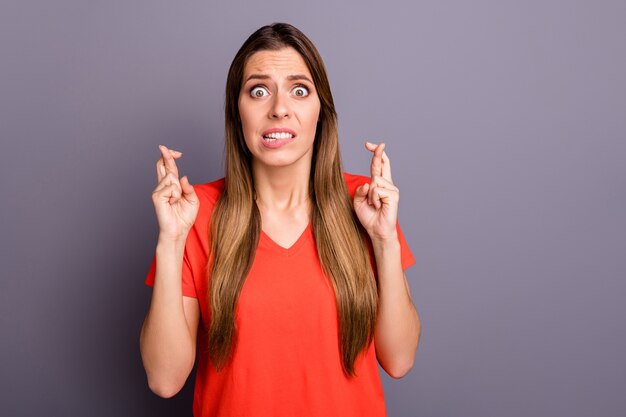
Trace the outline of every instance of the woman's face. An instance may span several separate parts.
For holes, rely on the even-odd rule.
[[[317,124],[320,112],[320,102],[310,73],[303,59],[295,49],[288,47],[275,51],[266,50],[254,53],[245,63],[242,88],[240,92],[238,104],[244,138],[247,146],[253,156],[254,163],[275,167],[286,166],[294,164],[310,164]]]

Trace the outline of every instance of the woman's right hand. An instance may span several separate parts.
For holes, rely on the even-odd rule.
[[[159,239],[165,239],[177,241],[186,239],[188,233],[195,221],[199,208],[200,203],[194,189],[189,182],[187,176],[182,177],[180,181],[175,159],[182,158],[182,153],[167,148],[160,145],[161,157],[156,163],[157,177],[157,185],[152,194],[152,198],[155,208],[160,230]]]

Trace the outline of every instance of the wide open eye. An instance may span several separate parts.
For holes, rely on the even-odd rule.
[[[266,96],[269,94],[266,88],[262,86],[255,86],[250,90],[250,94],[252,97],[261,98]]]
[[[307,87],[303,85],[298,85],[293,89],[294,95],[296,95],[298,97],[305,97],[309,95],[309,91]]]

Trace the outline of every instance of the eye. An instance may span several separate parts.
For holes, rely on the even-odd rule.
[[[262,86],[254,86],[250,91],[250,95],[253,97],[260,98],[264,97],[268,95],[268,92],[266,88]]]
[[[303,85],[297,85],[293,90],[295,95],[298,97],[305,97],[309,95],[309,91],[307,87]]]

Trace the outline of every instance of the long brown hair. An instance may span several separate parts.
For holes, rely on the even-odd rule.
[[[286,23],[275,23],[259,29],[248,38],[237,53],[229,69],[226,86],[225,109],[225,134],[226,172],[224,189],[212,212],[209,235],[211,244],[207,274],[210,283],[208,299],[211,310],[208,349],[210,360],[219,371],[225,366],[236,343],[235,312],[239,295],[253,262],[261,228],[261,216],[254,199],[254,185],[251,166],[251,155],[245,143],[239,114],[238,103],[245,64],[251,55],[261,50],[277,50],[291,46],[302,56],[312,76],[321,104],[313,151],[309,187],[312,204],[311,222],[321,266],[333,284],[338,312],[339,344],[344,374],[355,377],[354,364],[360,352],[373,342],[377,305],[377,287],[365,244],[365,233],[352,208],[352,204],[343,176],[338,140],[337,117],[332,96],[323,61],[313,43],[298,29]]]

